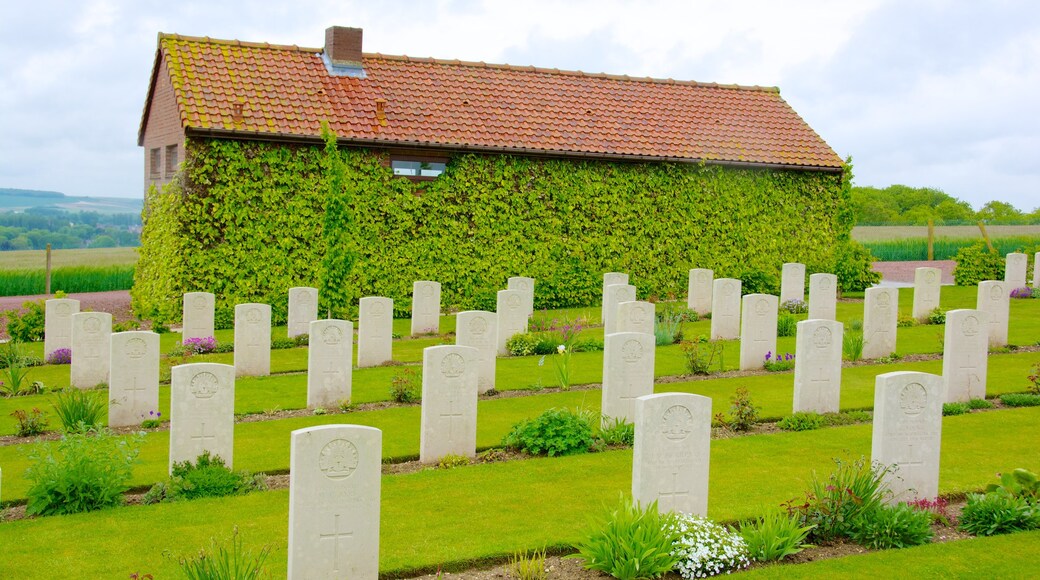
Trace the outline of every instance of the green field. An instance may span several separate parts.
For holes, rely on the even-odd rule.
[[[928,226],[898,226],[855,226],[852,231],[851,236],[854,240],[861,242],[913,238],[928,238]],[[990,239],[1000,237],[1033,236],[1040,236],[1040,225],[1015,225],[1007,226],[994,225],[985,227]],[[935,226],[934,231],[936,237],[982,239],[981,232],[978,226]]]
[[[138,256],[136,248],[102,248],[100,249],[68,249],[52,251],[52,268],[79,266],[103,267],[108,266],[133,266],[137,261]],[[17,251],[0,252],[0,271],[9,270],[44,270],[46,266],[46,252],[41,250]]]

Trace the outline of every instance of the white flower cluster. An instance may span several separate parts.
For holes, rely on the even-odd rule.
[[[684,579],[704,578],[745,568],[749,565],[749,551],[746,543],[740,534],[730,531],[725,527],[705,518],[686,514],[678,514],[675,524],[671,528],[677,530],[681,535],[673,545],[673,554],[681,558],[676,565],[676,569]]]

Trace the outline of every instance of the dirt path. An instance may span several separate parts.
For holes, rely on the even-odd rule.
[[[79,300],[81,311],[90,311],[107,312],[113,315],[113,323],[124,322],[132,318],[129,290],[89,293],[76,293],[67,295],[68,298]],[[36,295],[34,296],[0,297],[0,311],[6,312],[10,310],[24,311],[23,304],[28,301],[51,298],[47,295]],[[8,318],[4,315],[0,323],[0,339],[8,339],[9,337],[6,332]]]

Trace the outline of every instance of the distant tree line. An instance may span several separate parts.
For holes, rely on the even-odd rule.
[[[1000,201],[989,201],[977,213],[968,202],[960,200],[934,188],[916,188],[903,185],[893,185],[883,189],[872,187],[852,187],[851,197],[857,225],[927,225],[930,219],[936,225],[972,225],[982,220],[985,224],[1008,225],[1040,224],[1040,208],[1036,208],[1030,213],[1025,213],[1009,203]]]
[[[53,249],[127,247],[140,246],[141,216],[133,213],[105,214],[91,211],[75,212],[52,208],[31,208],[19,213],[0,212],[0,251],[44,249],[49,242]]]

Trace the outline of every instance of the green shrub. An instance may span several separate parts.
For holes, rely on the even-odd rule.
[[[843,355],[846,360],[854,362],[860,360],[862,357],[864,342],[864,338],[862,328],[862,322],[859,320],[853,320],[843,334]]]
[[[118,437],[106,428],[85,433],[68,433],[57,442],[45,442],[34,445],[27,454],[30,464],[25,477],[30,483],[26,513],[30,515],[47,515],[77,513],[118,505],[122,502],[122,494],[129,489],[132,466],[136,462],[141,436]]]
[[[1010,473],[1005,473],[1000,476],[1000,484],[989,484],[986,489],[987,493],[999,493],[1013,497],[1025,499],[1036,506],[1040,500],[1040,478],[1034,473],[1019,467]]]
[[[785,311],[781,311],[778,316],[777,323],[777,337],[787,337],[796,336],[798,319],[795,315]]]
[[[571,348],[571,352],[599,352],[604,350],[604,340],[591,337],[585,338],[578,338],[573,341]]]
[[[960,529],[977,536],[988,536],[1036,529],[1040,528],[1040,507],[1023,497],[1015,497],[1001,493],[987,493],[985,494],[969,494],[966,504],[961,513]]]
[[[101,426],[102,418],[107,414],[107,402],[102,391],[87,391],[69,387],[55,395],[54,409],[64,431],[69,433],[78,432],[85,432]]]
[[[749,565],[749,548],[741,534],[729,530],[725,527],[710,520],[694,515],[679,513],[669,527],[680,534],[675,541],[673,554],[680,558],[674,567],[684,579],[702,578],[745,568]]]
[[[702,375],[710,374],[710,370],[717,357],[720,361],[719,366],[721,371],[723,345],[722,341],[711,341],[702,336],[694,340],[680,342],[680,349],[683,354],[687,374]]]
[[[179,557],[177,561],[184,576],[190,580],[253,580],[270,576],[263,565],[271,550],[269,546],[265,546],[255,555],[243,548],[242,542],[237,525],[233,532],[229,547],[223,542],[218,543],[215,539],[211,540],[210,550],[201,549],[195,554]]]
[[[506,346],[511,356],[527,356],[535,354],[535,351],[538,341],[533,333],[522,333],[511,336],[507,341]]]
[[[391,380],[390,395],[392,401],[400,403],[415,403],[421,401],[422,392],[421,375],[413,368],[404,368],[393,376]]]
[[[522,421],[514,426],[503,440],[503,446],[536,455],[561,456],[587,452],[594,442],[593,429],[588,417],[568,409],[557,409],[553,408],[544,412],[536,418]]]
[[[39,408],[34,408],[30,411],[20,410],[16,410],[10,414],[15,418],[17,424],[16,428],[15,435],[21,437],[27,437],[41,434],[45,431],[48,424],[43,412]]]
[[[1014,407],[1023,407],[1040,406],[1040,394],[1022,393],[1009,393],[1007,394],[1000,395],[1000,400],[1005,406]]]
[[[775,274],[761,269],[753,268],[746,268],[737,277],[741,282],[741,291],[742,295],[755,294],[767,294],[778,295],[780,290],[780,283]]]
[[[1040,395],[1040,362],[1036,362],[1030,369],[1030,374],[1026,377],[1030,381],[1029,392],[1032,394]]]
[[[600,428],[598,436],[605,446],[621,446],[630,447],[634,444],[635,426],[623,418],[608,418],[604,417],[604,426]]]
[[[983,398],[975,398],[971,399],[967,403],[970,409],[974,410],[983,409],[990,409],[994,408],[994,404]]]
[[[786,416],[777,423],[777,427],[786,431],[803,431],[819,429],[825,425],[825,419],[820,413],[805,411]]]
[[[781,511],[773,511],[757,519],[745,522],[741,525],[740,532],[747,545],[749,556],[753,559],[760,562],[777,561],[798,553],[811,546],[806,543],[806,539],[811,531],[813,526],[803,526],[800,518]]]
[[[979,242],[972,245],[961,248],[954,258],[956,265],[953,273],[955,284],[959,286],[976,286],[979,282],[989,280],[1004,280],[1005,258],[997,253],[990,252],[988,248],[984,242]]]
[[[941,325],[945,324],[946,318],[946,313],[939,307],[937,307],[927,314],[926,322],[927,324],[936,325]]]
[[[767,352],[763,365],[764,370],[771,372],[784,372],[794,369],[795,365],[795,354],[791,353],[786,353],[782,355],[778,353],[774,359],[772,352]]]
[[[836,469],[823,481],[814,473],[804,504],[792,508],[804,526],[815,526],[809,536],[814,541],[823,542],[850,537],[854,523],[861,514],[880,507],[887,492],[883,480],[890,469],[878,463],[870,463],[864,456],[854,461],[844,461],[839,458],[834,459]]]
[[[872,416],[868,411],[847,411],[838,413],[826,413],[822,415],[826,426],[837,426],[855,424],[860,423],[871,422]]]
[[[161,501],[191,500],[206,497],[221,497],[245,494],[251,491],[267,489],[263,474],[255,476],[247,472],[235,472],[228,468],[221,456],[211,456],[208,450],[198,456],[195,462],[189,461],[177,462],[173,464],[171,476],[168,483],[157,483],[146,496],[145,503],[153,503]]]
[[[849,239],[838,244],[834,256],[834,266],[830,271],[836,275],[840,292],[859,292],[878,283],[881,278],[881,274],[873,270],[873,263],[876,259],[866,247],[854,240]]]
[[[912,327],[917,325],[917,321],[914,317],[907,315],[899,315],[897,322],[897,328],[905,328]]]
[[[736,431],[747,431],[751,430],[758,420],[760,407],[754,405],[749,390],[745,387],[739,387],[731,398],[730,417],[727,426]]]
[[[784,312],[792,314],[803,314],[808,312],[808,305],[804,300],[798,299],[790,299],[780,304],[779,308],[782,314]],[[785,336],[791,336],[790,334]]]
[[[674,344],[681,341],[683,337],[682,332],[681,320],[679,316],[667,313],[655,317],[654,330],[655,338],[657,346],[664,346]]]
[[[37,385],[41,384],[28,381],[29,367],[40,363],[37,358],[24,355],[19,343],[12,341],[0,348],[0,359],[3,363],[4,368],[0,371],[0,375],[4,380],[0,381],[0,395],[11,397],[39,393]]]
[[[943,404],[942,412],[943,416],[952,416],[970,413],[971,408],[967,402],[951,402]]]
[[[271,349],[274,350],[287,349],[296,347],[298,344],[295,338],[283,337],[276,337],[271,339]]]
[[[21,313],[17,310],[9,310],[4,313],[7,319],[7,331],[12,341],[23,342],[35,342],[43,340],[45,327],[45,300],[41,299],[36,301],[27,301],[23,303],[24,313]]]
[[[920,545],[930,542],[933,535],[931,528],[932,515],[902,503],[895,506],[878,506],[859,514],[853,523],[851,534],[851,539],[858,544],[871,549],[881,549],[900,548]]]
[[[578,553],[567,557],[584,559],[583,566],[587,569],[600,571],[621,580],[631,580],[660,577],[673,569],[679,560],[678,554],[673,552],[673,544],[681,536],[675,524],[675,516],[670,513],[661,515],[658,510],[657,502],[653,502],[644,508],[622,496],[618,505],[607,513],[603,520],[587,531],[582,541],[577,545]]]

